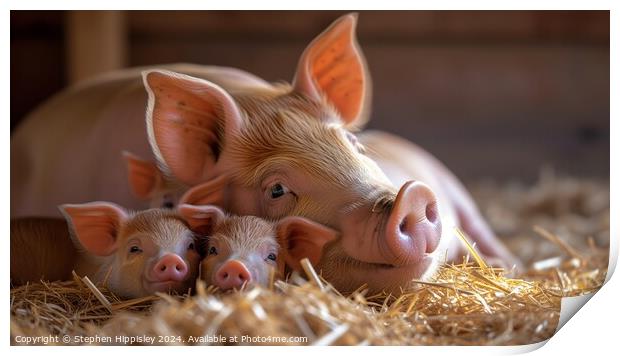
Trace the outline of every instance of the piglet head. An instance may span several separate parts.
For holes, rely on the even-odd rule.
[[[162,172],[154,161],[146,160],[124,150],[123,155],[127,168],[128,178],[128,182],[134,196],[142,200],[149,201],[150,208],[160,208],[173,209],[185,189],[182,185],[170,179]]]
[[[163,209],[153,209],[131,214],[115,204],[103,202],[95,202],[85,204],[61,206],[61,210],[67,219],[74,242],[88,253],[101,258],[102,262],[96,277],[97,281],[102,281],[107,274],[108,287],[116,294],[127,297],[139,297],[149,295],[155,292],[185,292],[192,287],[197,275],[200,256],[197,250],[197,242],[194,234],[185,221],[174,212]]]
[[[178,208],[191,224],[208,235],[208,241],[205,247],[205,255],[200,268],[200,278],[204,280],[210,285],[215,285],[221,290],[239,289],[246,285],[267,285],[272,271],[279,277],[284,273],[285,260],[279,257],[279,246],[275,228],[273,223],[254,216],[226,216],[219,208],[212,206],[195,206],[183,204]]]

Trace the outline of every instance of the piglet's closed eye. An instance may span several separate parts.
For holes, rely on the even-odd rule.
[[[82,246],[89,252],[98,256],[108,256],[115,252],[117,248],[117,236],[119,228],[123,222],[127,220],[128,216],[127,212],[121,207],[115,204],[106,202],[93,202],[84,204],[67,204],[59,207],[66,219],[71,230],[72,238]]]
[[[288,217],[283,219],[278,223],[277,230],[278,241],[281,247],[283,255],[287,265],[293,269],[297,270],[301,270],[300,260],[307,257],[313,265],[318,264],[322,255],[322,251],[325,244],[337,238],[338,234],[337,231],[323,225],[301,217]]]

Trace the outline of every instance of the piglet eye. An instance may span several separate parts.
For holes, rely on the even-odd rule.
[[[276,255],[275,253],[270,253],[267,258],[267,259],[272,261],[276,261],[277,256]]]
[[[191,242],[188,247],[188,250],[193,250],[195,249],[195,245],[194,242]]]
[[[134,245],[130,247],[129,252],[130,253],[135,254],[140,253],[143,251],[140,248],[140,247]]]
[[[209,255],[216,255],[218,254],[217,250],[215,246],[211,246],[208,252]]]

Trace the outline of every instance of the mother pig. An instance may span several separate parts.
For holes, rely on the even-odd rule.
[[[383,289],[396,293],[412,279],[430,277],[442,260],[459,257],[460,247],[451,227],[460,226],[472,237],[483,254],[512,264],[514,258],[493,235],[469,195],[455,177],[436,159],[410,142],[385,133],[369,132],[356,136],[350,131],[363,125],[369,114],[370,80],[365,61],[355,39],[356,15],[346,15],[338,20],[310,44],[301,57],[293,84],[269,84],[249,74],[234,69],[211,67],[172,67],[193,76],[162,70],[147,70],[142,75],[148,93],[147,120],[148,141],[161,168],[176,180],[191,188],[182,199],[186,203],[220,205],[232,213],[256,215],[273,219],[299,214],[340,231],[338,238],[313,235],[299,242],[299,246],[329,281],[342,291],[354,290],[365,282],[373,292]],[[35,113],[13,137],[11,151],[12,214],[45,213],[58,203],[100,199],[115,200],[132,207],[140,207],[136,202],[130,201],[119,156],[123,148],[145,155],[144,128],[130,118],[140,116],[146,101],[140,94],[135,71],[125,71],[73,89],[59,96]],[[45,131],[56,124],[67,128],[60,136],[48,137]],[[38,134],[43,141],[32,140]]]

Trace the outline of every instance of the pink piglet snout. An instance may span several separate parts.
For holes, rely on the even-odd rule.
[[[215,274],[214,279],[214,284],[218,286],[222,290],[227,290],[235,288],[240,288],[245,283],[249,283],[253,280],[251,274],[247,267],[241,262],[237,260],[229,260],[220,267]]]
[[[167,254],[160,259],[156,264],[153,269],[153,275],[157,280],[161,282],[170,281],[183,281],[187,277],[189,270],[186,264],[182,258],[175,254]]]

